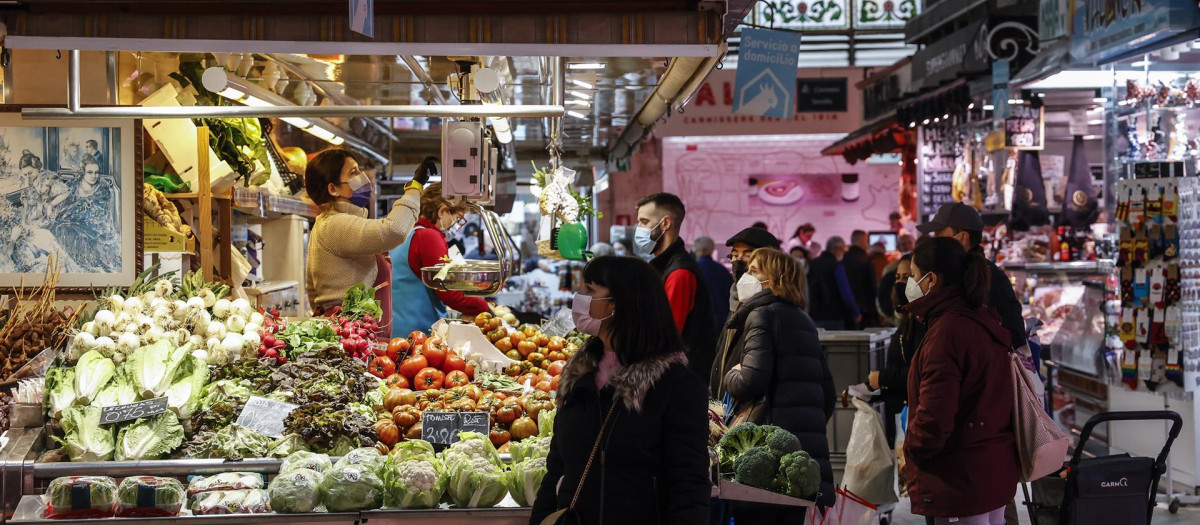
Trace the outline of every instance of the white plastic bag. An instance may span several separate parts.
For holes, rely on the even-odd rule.
[[[846,452],[847,462],[843,478],[843,485],[845,489],[876,505],[888,504],[897,502],[898,498],[894,489],[895,463],[895,456],[888,444],[880,416],[870,405],[858,398],[852,398],[856,411]]]
[[[833,507],[824,510],[823,515],[820,507],[812,507],[807,510],[803,525],[873,525],[878,522],[877,507],[850,491],[838,488],[836,492],[836,500]]]

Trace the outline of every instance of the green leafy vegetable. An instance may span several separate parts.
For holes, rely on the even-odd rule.
[[[441,461],[434,456],[432,447],[429,443],[419,440],[414,440],[398,444],[397,447],[411,443],[424,444],[405,447],[403,452],[389,456],[384,476],[385,488],[385,506],[390,508],[411,509],[436,508],[444,491],[446,482]]]
[[[124,367],[121,367],[110,381],[100,392],[92,402],[92,406],[103,407],[109,407],[133,403],[139,400],[138,396]]]
[[[162,396],[175,378],[179,368],[189,355],[192,349],[190,344],[178,348],[170,341],[163,339],[152,345],[141,347],[133,352],[128,361],[126,368],[130,375],[135,389],[144,400]]]
[[[209,371],[207,365],[199,359],[188,354],[177,370],[175,380],[166,390],[165,394],[168,399],[168,406],[182,419],[190,418],[200,409],[201,393],[209,378]]]
[[[539,458],[544,458],[548,456],[552,438],[539,436],[512,442],[510,446],[510,452],[513,465],[524,461]]]
[[[300,469],[312,470],[321,473],[333,467],[329,455],[303,451],[296,451],[286,457],[282,462],[280,468],[280,474]]]
[[[339,346],[340,338],[328,322],[324,320],[315,319],[296,323],[290,323],[286,328],[275,335],[276,339],[284,341],[286,345],[285,352],[288,358],[292,359],[300,355],[317,350]]]
[[[522,507],[532,507],[543,479],[547,472],[545,456],[518,463],[514,462],[510,469],[504,475],[504,484],[514,500]]]
[[[268,445],[267,456],[271,458],[284,458],[298,451],[309,451],[308,446],[298,434],[287,434],[279,438],[274,440]]]
[[[177,479],[148,476],[131,476],[123,479],[118,488],[119,515],[133,517],[172,516],[177,514],[186,502],[187,495],[181,483]],[[154,497],[148,498],[147,491],[151,491]]]
[[[47,492],[48,501],[53,515],[65,515],[74,511],[97,510],[96,517],[112,516],[115,511],[117,486],[113,478],[98,476],[71,476],[57,478],[52,481],[48,487]],[[81,502],[81,498],[77,498],[77,489],[81,486],[86,486],[89,497],[87,501],[89,507],[77,508],[73,505]]]
[[[115,459],[121,461],[159,459],[172,452],[183,443],[184,435],[184,430],[174,412],[169,411],[149,418],[139,419],[134,423],[121,429],[117,437],[117,443]]]
[[[94,406],[76,406],[64,411],[60,422],[65,434],[63,438],[53,437],[56,441],[62,444],[65,451],[72,461],[107,461],[113,458],[115,447],[114,431],[112,427],[100,425],[102,408]]]
[[[205,458],[235,460],[266,457],[270,438],[254,430],[236,424],[232,424],[216,432],[202,432],[193,437],[183,451],[186,456],[194,458]]]
[[[504,474],[499,456],[494,447],[487,437],[475,432],[460,432],[458,441],[445,450],[442,456],[448,478],[447,491],[449,498],[457,507],[464,508],[492,507],[499,503],[508,493],[504,483]]]
[[[344,465],[334,467],[325,472],[321,485],[322,501],[330,512],[346,512],[381,508],[383,502],[383,483],[374,469],[366,465]]]
[[[116,366],[111,359],[105,357],[97,351],[93,350],[82,355],[76,366],[75,381],[76,399],[79,404],[87,405],[112,378],[116,371]]]
[[[378,301],[375,300],[375,290],[361,283],[352,286],[346,293],[342,305],[341,316],[359,319],[369,315],[378,320],[382,313],[382,309]]]
[[[48,414],[51,418],[60,418],[65,410],[73,405],[76,399],[75,386],[75,370],[71,368],[60,368],[56,367],[48,370],[46,375],[44,388],[45,392],[45,399],[44,403]]]
[[[281,513],[306,513],[313,512],[321,503],[320,485],[323,477],[321,473],[306,469],[300,469],[281,474],[271,481],[268,490],[268,494],[272,510]]]

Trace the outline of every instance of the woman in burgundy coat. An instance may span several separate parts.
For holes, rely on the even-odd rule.
[[[909,425],[904,444],[913,513],[933,518],[934,524],[953,523],[957,525],[1003,525],[1005,505],[1013,498],[1020,473],[1012,425],[1014,393],[1010,372],[1009,335],[995,312],[985,306],[990,275],[987,263],[979,254],[967,254],[956,240],[936,238],[916,248],[911,264],[912,272],[906,287],[907,309],[929,328],[912,364],[908,378]]]

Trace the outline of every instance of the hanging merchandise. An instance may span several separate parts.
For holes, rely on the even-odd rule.
[[[1012,229],[1020,231],[1027,230],[1032,226],[1040,226],[1048,224],[1049,218],[1044,180],[1043,180],[1038,152],[1034,151],[1018,151],[1017,171],[1012,214],[1010,225]],[[1010,149],[1010,155],[1014,153]]]
[[[541,219],[537,244],[539,255],[553,258],[583,261],[591,255],[586,250],[588,243],[588,233],[582,221],[592,216],[603,217],[592,207],[590,199],[581,195],[573,188],[576,178],[577,172],[562,166],[560,161],[555,158],[550,163],[556,167],[552,169],[539,168],[534,164],[534,193],[538,200]]]
[[[1085,228],[1093,224],[1099,215],[1096,192],[1093,185],[1091,172],[1086,158],[1084,137],[1076,135],[1074,139],[1068,177],[1065,188],[1065,204],[1062,217],[1062,222],[1076,228]]]

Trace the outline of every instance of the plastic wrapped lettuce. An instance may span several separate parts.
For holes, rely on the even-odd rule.
[[[339,467],[351,465],[361,465],[369,467],[379,475],[382,471],[386,457],[381,455],[377,449],[364,447],[352,450],[338,460],[334,467]]]
[[[307,513],[316,511],[321,504],[321,494],[320,487],[323,476],[317,471],[306,469],[299,469],[277,476],[270,484],[268,490],[269,501],[273,511],[281,513]]]
[[[116,500],[117,486],[112,478],[100,476],[72,476],[56,478],[48,486],[46,497],[48,504],[42,516],[49,519],[82,519],[112,517],[116,510],[117,498]]]
[[[422,440],[413,440],[398,444],[388,458],[385,468],[384,480],[386,488],[384,505],[389,508],[413,509],[436,508],[445,489],[446,481],[442,464],[434,453],[432,445]]]
[[[190,509],[195,515],[257,514],[271,512],[266,490],[254,489],[250,490],[235,490],[206,492],[193,496]]]
[[[458,441],[444,451],[442,457],[446,469],[447,483],[447,494],[454,505],[461,508],[475,508],[492,507],[502,501],[507,493],[503,480],[504,473],[498,454],[488,438],[473,432],[460,432]]]
[[[330,512],[346,512],[377,509],[383,505],[383,483],[375,469],[368,465],[349,464],[333,467],[325,472],[320,486],[322,501]]]
[[[248,489],[262,489],[265,485],[262,475],[257,473],[245,472],[230,472],[204,477],[197,477],[192,479],[188,487],[189,496],[201,493],[215,491],[226,491]]]
[[[504,484],[514,500],[522,507],[532,507],[543,478],[547,474],[546,457],[539,457],[519,463],[514,463],[504,475]]]
[[[121,517],[161,517],[177,515],[187,501],[187,495],[181,483],[177,479],[149,476],[136,476],[123,479],[117,490],[119,506],[117,515]]]
[[[332,468],[332,463],[328,455],[304,451],[296,451],[287,456],[281,464],[280,473],[285,473],[299,469],[307,469],[322,473]]]

